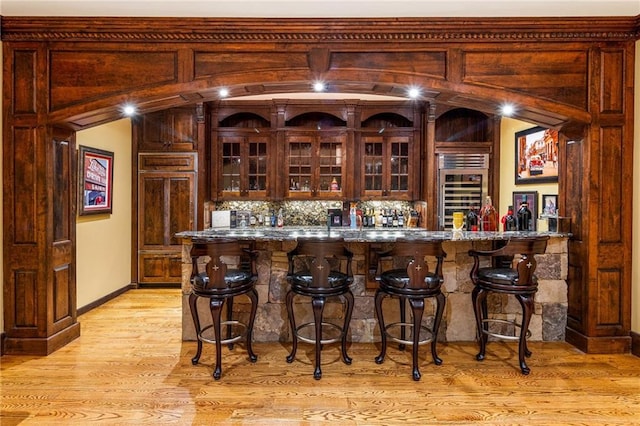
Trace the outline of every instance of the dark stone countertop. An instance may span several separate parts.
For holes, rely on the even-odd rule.
[[[208,229],[200,231],[185,231],[177,233],[175,237],[191,240],[205,240],[219,238],[233,238],[260,241],[284,241],[295,240],[300,237],[343,237],[346,242],[390,242],[399,238],[421,240],[466,241],[489,240],[504,240],[514,237],[532,237],[544,235],[561,238],[569,238],[570,234],[564,233],[527,231],[491,232],[443,231],[430,231],[420,228],[373,228],[353,229],[346,227],[331,227],[329,233],[327,227],[318,226],[290,227],[286,226],[281,228],[264,227],[250,228],[228,228]]]

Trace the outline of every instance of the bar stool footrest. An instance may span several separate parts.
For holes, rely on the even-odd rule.
[[[343,336],[343,331],[342,327],[336,324],[327,322],[322,322],[323,333],[323,337],[320,341],[321,345],[331,344],[333,343],[340,342]],[[310,338],[305,336],[300,333],[303,329],[311,329],[315,330],[315,322],[309,322],[300,325],[295,329],[294,333],[294,337],[303,342],[307,343],[316,344],[315,337]],[[327,327],[334,330],[338,330],[338,334],[336,337],[324,338],[325,330]]]
[[[498,333],[483,329],[483,334],[500,339],[516,341],[521,338],[517,335],[506,335]],[[486,324],[497,323],[501,324],[512,325],[517,328],[523,327],[517,322],[512,320],[496,319],[483,319],[481,323]],[[526,338],[531,337],[531,331],[527,329],[526,334]]]
[[[238,331],[232,334],[229,338],[222,339],[220,342],[223,345],[232,344],[244,339],[247,333],[247,326],[245,323],[235,320],[225,321],[221,322],[221,332],[225,334],[226,330],[222,328],[231,325],[232,327],[232,331]],[[209,337],[205,336],[205,332],[213,328],[213,324],[210,324],[202,329],[199,335],[197,336],[199,340],[207,343],[216,344],[215,336]]]
[[[391,333],[390,329],[394,328],[398,328],[407,327],[413,329],[414,325],[411,323],[395,322],[385,326],[385,333],[388,338],[396,343],[408,345],[413,345],[413,340],[402,339],[395,334]],[[420,329],[421,334],[423,331],[427,333],[426,337],[418,341],[418,345],[422,345],[433,341],[433,337],[434,335],[432,330],[425,326],[421,324]]]

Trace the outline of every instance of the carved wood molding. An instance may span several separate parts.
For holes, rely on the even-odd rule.
[[[640,39],[640,17],[545,18],[536,19],[526,18],[475,18],[471,19],[451,18],[432,18],[409,19],[400,18],[374,19],[231,19],[225,20],[201,18],[92,18],[48,17],[2,17],[2,41],[88,41],[121,42],[291,42],[303,43],[324,42],[353,42],[364,43],[387,42],[509,42],[572,41],[585,42],[608,41],[624,41]]]

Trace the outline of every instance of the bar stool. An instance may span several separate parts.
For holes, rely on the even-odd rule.
[[[441,290],[443,279],[442,271],[443,261],[447,254],[442,250],[442,241],[418,241],[398,239],[389,251],[378,253],[378,259],[379,270],[378,276],[379,286],[375,294],[375,310],[379,325],[381,336],[381,353],[374,359],[377,364],[383,363],[386,354],[388,338],[398,343],[402,351],[407,344],[412,346],[413,380],[420,380],[421,376],[418,366],[418,346],[431,342],[431,352],[433,360],[436,365],[441,365],[442,361],[437,354],[436,348],[438,332],[444,310],[446,299]],[[398,298],[400,303],[400,322],[385,324],[382,307],[383,299],[388,296]],[[432,330],[422,325],[425,301],[428,298],[436,298],[436,310]],[[436,263],[434,272],[429,272],[428,264],[424,257],[435,257]],[[413,319],[410,323],[406,319],[405,307],[407,299],[411,307]],[[392,269],[384,271],[381,265],[387,258],[394,265]],[[410,339],[405,338],[407,329],[411,331]],[[398,268],[399,263],[402,267]]]
[[[535,255],[545,253],[549,236],[530,238],[513,237],[507,241],[505,245],[497,249],[488,251],[470,250],[468,254],[474,258],[474,264],[470,274],[475,287],[472,293],[472,299],[476,322],[480,349],[475,358],[480,361],[484,360],[488,336],[492,336],[499,339],[519,341],[519,362],[521,371],[525,375],[529,374],[530,370],[525,361],[525,357],[530,357],[531,353],[528,348],[527,339],[530,335],[529,326],[534,307],[534,296],[538,288],[538,280],[534,273],[537,265]],[[487,297],[490,292],[503,294],[514,295],[522,307],[522,316],[521,323],[488,317]],[[507,335],[489,330],[490,323],[499,323],[511,325],[521,330],[519,334],[514,331],[514,335]],[[481,257],[492,259],[492,267],[480,267]],[[519,256],[517,263],[513,265],[515,256]]]
[[[197,337],[197,351],[192,360],[193,365],[198,364],[202,350],[202,342],[215,344],[216,352],[216,362],[213,374],[214,379],[219,380],[222,372],[221,363],[221,346],[227,344],[231,350],[234,343],[244,339],[246,347],[251,362],[256,362],[257,358],[252,349],[252,333],[258,305],[258,297],[255,287],[257,276],[255,261],[257,254],[253,249],[252,243],[245,243],[231,239],[215,239],[201,242],[195,240],[191,250],[192,266],[192,290],[189,296],[189,305]],[[251,300],[251,308],[248,321],[244,323],[233,319],[233,298],[245,295]],[[198,298],[208,299],[213,323],[203,328],[200,323],[197,305]],[[210,258],[202,272],[198,272],[198,260],[202,255]],[[221,311],[226,302],[227,314],[226,320],[221,321]],[[221,326],[226,326],[226,337],[222,337]],[[206,332],[213,328],[213,336]]]
[[[345,364],[350,365],[352,360],[347,354],[346,349],[348,329],[354,305],[354,297],[350,288],[353,278],[351,263],[353,255],[345,246],[342,238],[328,238],[298,238],[297,247],[288,253],[288,260],[289,268],[287,278],[290,288],[286,296],[286,303],[292,334],[292,350],[286,359],[289,364],[295,359],[298,341],[315,344],[315,362],[314,377],[317,381],[322,377],[321,364],[321,354],[322,346],[340,341],[342,359]],[[339,297],[345,301],[344,320],[342,325],[323,321],[323,313],[326,299],[330,297]],[[297,325],[294,314],[293,303],[295,295],[310,297],[314,321]],[[313,338],[305,336],[302,330],[313,327],[315,333]],[[332,330],[335,335],[329,335]]]

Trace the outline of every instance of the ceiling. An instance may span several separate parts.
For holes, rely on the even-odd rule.
[[[213,18],[236,17],[258,18],[263,17],[297,18],[380,17],[499,17],[632,16],[640,16],[640,0],[385,0],[281,0],[277,1],[261,0],[175,0],[171,1],[149,0],[0,0],[0,16],[63,16],[194,17],[209,17]]]

